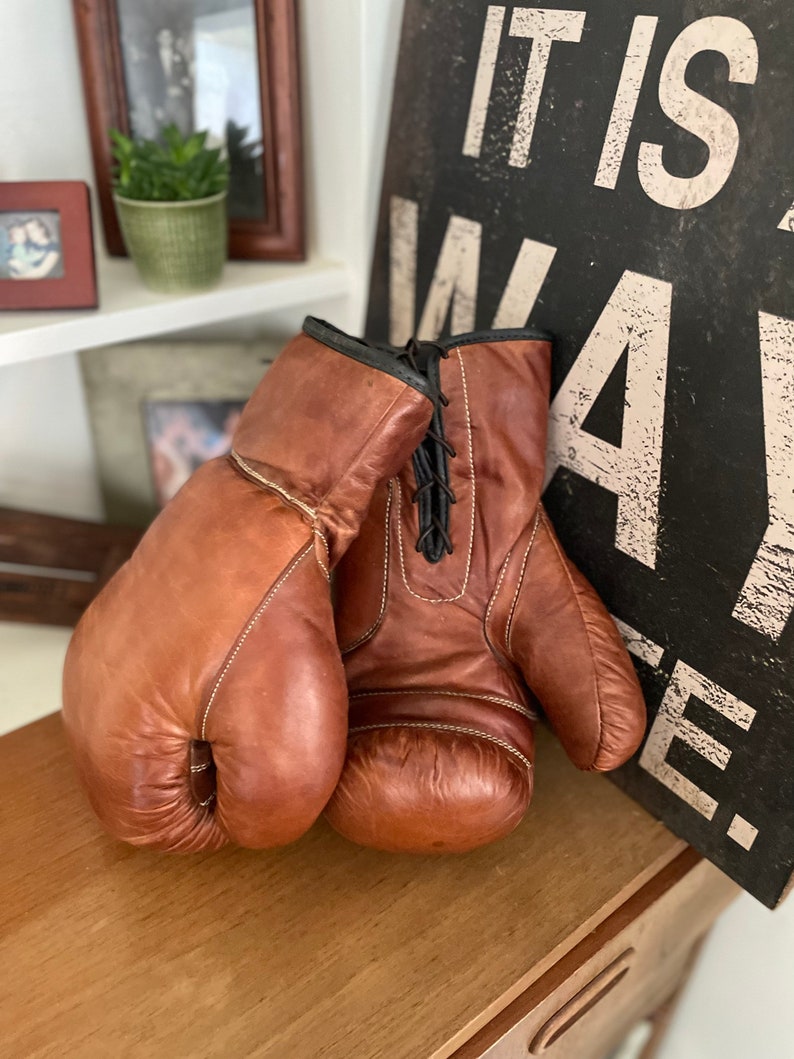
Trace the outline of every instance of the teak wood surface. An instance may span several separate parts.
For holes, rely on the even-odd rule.
[[[664,1032],[665,1008],[669,1011],[689,975],[701,943],[716,918],[739,893],[738,885],[689,847],[618,908],[455,1053],[453,1059],[520,1059],[549,1053],[549,1059],[601,1059],[610,1056],[640,1019],[651,1020],[654,1034],[638,1059],[650,1059]]]
[[[3,860],[0,901],[0,1053],[7,1059],[59,1056],[309,1059],[443,1059],[461,1045],[687,847],[603,777],[576,772],[548,732],[539,732],[536,796],[526,820],[508,840],[465,856],[434,858],[386,855],[352,846],[321,822],[297,844],[270,853],[228,849],[213,855],[172,856],[131,849],[102,835],[76,785],[57,714],[0,739],[0,794]]]

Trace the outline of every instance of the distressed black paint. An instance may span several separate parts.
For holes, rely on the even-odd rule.
[[[389,203],[394,194],[420,204],[416,304],[420,315],[448,220],[453,213],[484,225],[476,326],[489,327],[524,236],[559,248],[529,322],[557,333],[554,389],[563,381],[625,269],[673,284],[672,317],[666,400],[658,559],[655,571],[614,548],[616,496],[577,475],[560,469],[546,492],[546,502],[570,555],[597,587],[614,614],[665,649],[659,669],[637,662],[653,719],[677,660],[684,662],[758,712],[747,733],[693,698],[685,715],[733,752],[724,772],[675,739],[666,760],[720,803],[710,822],[633,761],[615,776],[618,783],[764,903],[775,905],[794,867],[794,620],[776,643],[731,615],[766,527],[768,516],[758,311],[794,318],[794,234],[776,229],[794,199],[794,22],[788,0],[662,0],[616,5],[605,0],[554,5],[588,12],[581,43],[553,45],[527,169],[507,165],[531,41],[508,36],[512,4],[507,9],[480,159],[464,157],[461,151],[487,5],[479,0],[407,0],[372,280],[368,334],[382,340],[389,332]],[[639,185],[636,162],[640,141],[662,142],[667,170],[683,176],[696,174],[706,161],[706,147],[663,116],[657,98],[660,69],[670,46],[686,24],[713,14],[735,17],[751,29],[759,46],[760,68],[755,85],[729,84],[727,59],[711,51],[697,56],[688,69],[687,83],[727,109],[737,121],[742,137],[732,176],[716,198],[694,211],[671,210],[652,202]],[[593,184],[634,17],[655,14],[659,22],[616,190],[600,189]],[[620,437],[623,363],[588,416],[587,429],[615,443]],[[748,852],[726,834],[736,813],[760,832]]]

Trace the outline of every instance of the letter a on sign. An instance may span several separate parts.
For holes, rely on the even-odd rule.
[[[561,464],[618,495],[615,546],[649,567],[655,568],[657,539],[665,396],[672,289],[671,284],[626,270],[554,400],[550,412],[547,483]],[[581,425],[627,346],[628,364],[621,446],[616,446],[584,431]]]

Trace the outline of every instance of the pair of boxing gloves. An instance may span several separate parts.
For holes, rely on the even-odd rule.
[[[82,783],[101,822],[116,837],[139,846],[178,851],[217,849],[228,842],[259,849],[298,839],[323,811],[336,830],[360,843],[388,851],[466,851],[507,834],[524,815],[533,790],[534,727],[539,705],[573,762],[582,769],[613,769],[636,751],[645,729],[645,710],[639,684],[615,625],[590,585],[566,558],[541,505],[551,360],[550,336],[530,329],[473,333],[439,343],[410,343],[403,351],[371,346],[310,317],[265,375],[243,412],[229,456],[203,464],[151,525],[136,551],[89,607],[72,638],[64,673],[63,719]],[[335,568],[336,613],[328,582]]]

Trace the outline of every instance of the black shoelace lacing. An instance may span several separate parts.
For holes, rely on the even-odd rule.
[[[447,554],[454,553],[450,533],[450,506],[457,501],[450,484],[448,460],[456,456],[455,450],[444,434],[443,410],[450,403],[440,388],[439,361],[448,357],[448,352],[440,344],[410,339],[405,348],[395,354],[406,359],[413,369],[422,373],[432,385],[435,395],[433,415],[428,430],[413,456],[413,464],[416,488],[411,497],[412,502],[418,505],[419,533],[415,549],[422,553],[428,562],[437,563]]]

